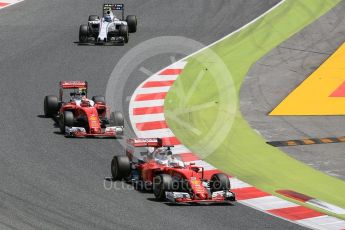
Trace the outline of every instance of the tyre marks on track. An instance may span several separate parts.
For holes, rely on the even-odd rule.
[[[323,63],[306,79],[291,92],[269,115],[275,115],[279,116],[284,115],[294,115],[298,116],[303,115],[345,115],[345,72],[343,58],[345,54],[345,43],[344,43]]]

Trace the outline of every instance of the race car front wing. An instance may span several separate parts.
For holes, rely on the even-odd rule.
[[[76,42],[78,45],[83,46],[123,46],[125,43],[124,37],[120,37],[122,36],[118,37],[114,37],[108,41],[98,41],[95,39],[89,39],[89,41],[87,42]]]
[[[124,129],[122,126],[118,126],[106,127],[104,131],[100,133],[87,133],[85,128],[81,127],[70,127],[66,126],[65,129],[65,136],[68,137],[111,137],[113,138],[124,135],[123,134]]]
[[[208,199],[193,199],[193,197],[191,197],[189,193],[183,192],[165,192],[166,198],[169,201],[173,203],[229,203],[236,200],[235,195],[233,192],[229,191],[217,191],[212,193],[211,197]]]

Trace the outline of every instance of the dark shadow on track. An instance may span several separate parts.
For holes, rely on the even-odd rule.
[[[206,207],[223,206],[236,206],[232,203],[207,203],[209,204],[201,203],[175,203],[160,201],[154,198],[147,198],[148,201],[159,203],[166,204],[164,205],[175,207],[177,206],[182,207],[201,207],[199,206]]]

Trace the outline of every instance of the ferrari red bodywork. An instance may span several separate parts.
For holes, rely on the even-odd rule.
[[[115,137],[123,134],[123,125],[108,127],[105,125],[108,124],[107,114],[109,114],[109,109],[104,100],[104,96],[101,100],[94,101],[87,98],[88,83],[85,81],[61,81],[59,85],[59,97],[57,98],[53,96],[46,96],[45,101],[45,113],[57,118],[61,130],[66,136],[73,137]],[[64,101],[64,91],[66,90],[73,91],[70,93],[71,99]]]
[[[74,101],[65,103],[61,106],[60,110],[60,114],[62,114],[66,111],[72,111],[76,120],[79,121],[83,121],[83,126],[85,129],[85,131],[76,131],[71,134],[75,137],[97,136],[110,137],[116,137],[116,132],[115,128],[113,129],[109,129],[105,131],[101,126],[101,119],[106,117],[107,110],[107,106],[103,103],[97,103],[93,106],[85,105],[82,104],[78,105]]]
[[[126,150],[126,155],[132,163],[131,166],[131,179],[133,183],[140,183],[148,187],[154,187],[155,180],[158,175],[168,175],[172,178],[173,184],[177,187],[165,192],[167,200],[177,203],[198,203],[203,202],[207,203],[218,202],[229,202],[235,200],[235,195],[230,190],[226,191],[218,191],[216,192],[210,191],[209,181],[204,178],[204,168],[196,166],[192,162],[188,165],[175,164],[171,165],[163,163],[156,159],[156,154],[160,154],[165,151],[164,148],[167,148],[169,152],[172,146],[167,147],[162,145],[162,140],[159,138],[150,138],[146,139],[140,138],[136,138],[127,140],[128,146]],[[149,147],[153,148],[153,151],[141,152],[142,160],[137,159],[137,154],[135,149],[139,147]],[[178,155],[172,155],[173,158],[178,158]]]

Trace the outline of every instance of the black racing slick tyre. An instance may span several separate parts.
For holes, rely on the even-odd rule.
[[[126,156],[114,156],[111,162],[111,172],[113,180],[121,180],[128,177],[130,174],[131,170],[130,161],[128,157]]]
[[[121,35],[124,39],[124,42],[127,43],[128,43],[129,39],[129,37],[128,26],[124,25],[121,25],[119,29],[120,37]]]
[[[79,42],[82,43],[87,43],[88,41],[88,26],[86,25],[81,25],[79,31]]]
[[[71,126],[69,127],[73,126],[74,122],[74,117],[73,112],[69,111],[64,111],[63,114],[60,115],[60,120],[59,125],[61,133],[65,133],[65,127],[67,126]]]
[[[90,15],[88,19],[88,21],[93,21],[100,20],[99,16],[97,15]]]
[[[73,126],[74,122],[74,117],[73,112],[69,111],[64,111],[64,122],[65,126]]]
[[[118,111],[114,111],[116,112],[112,112],[110,116],[110,119],[113,125],[116,126],[120,126],[124,127],[124,117],[122,113]]]
[[[137,30],[137,19],[135,15],[128,15],[126,18],[127,26],[128,24],[129,33],[135,33]]]
[[[92,97],[92,101],[94,101],[96,103],[104,103],[105,105],[105,97],[103,96],[94,96]]]
[[[223,191],[232,189],[231,188],[230,181],[228,176],[222,173],[220,173],[212,175],[210,182],[210,187],[212,192],[219,191]]]
[[[166,198],[165,192],[167,191],[171,191],[173,187],[173,181],[171,176],[167,174],[160,174],[153,178],[153,192],[156,199],[160,201],[164,201]]]
[[[59,107],[58,97],[49,95],[44,98],[44,115],[47,117],[52,117],[57,114]]]

